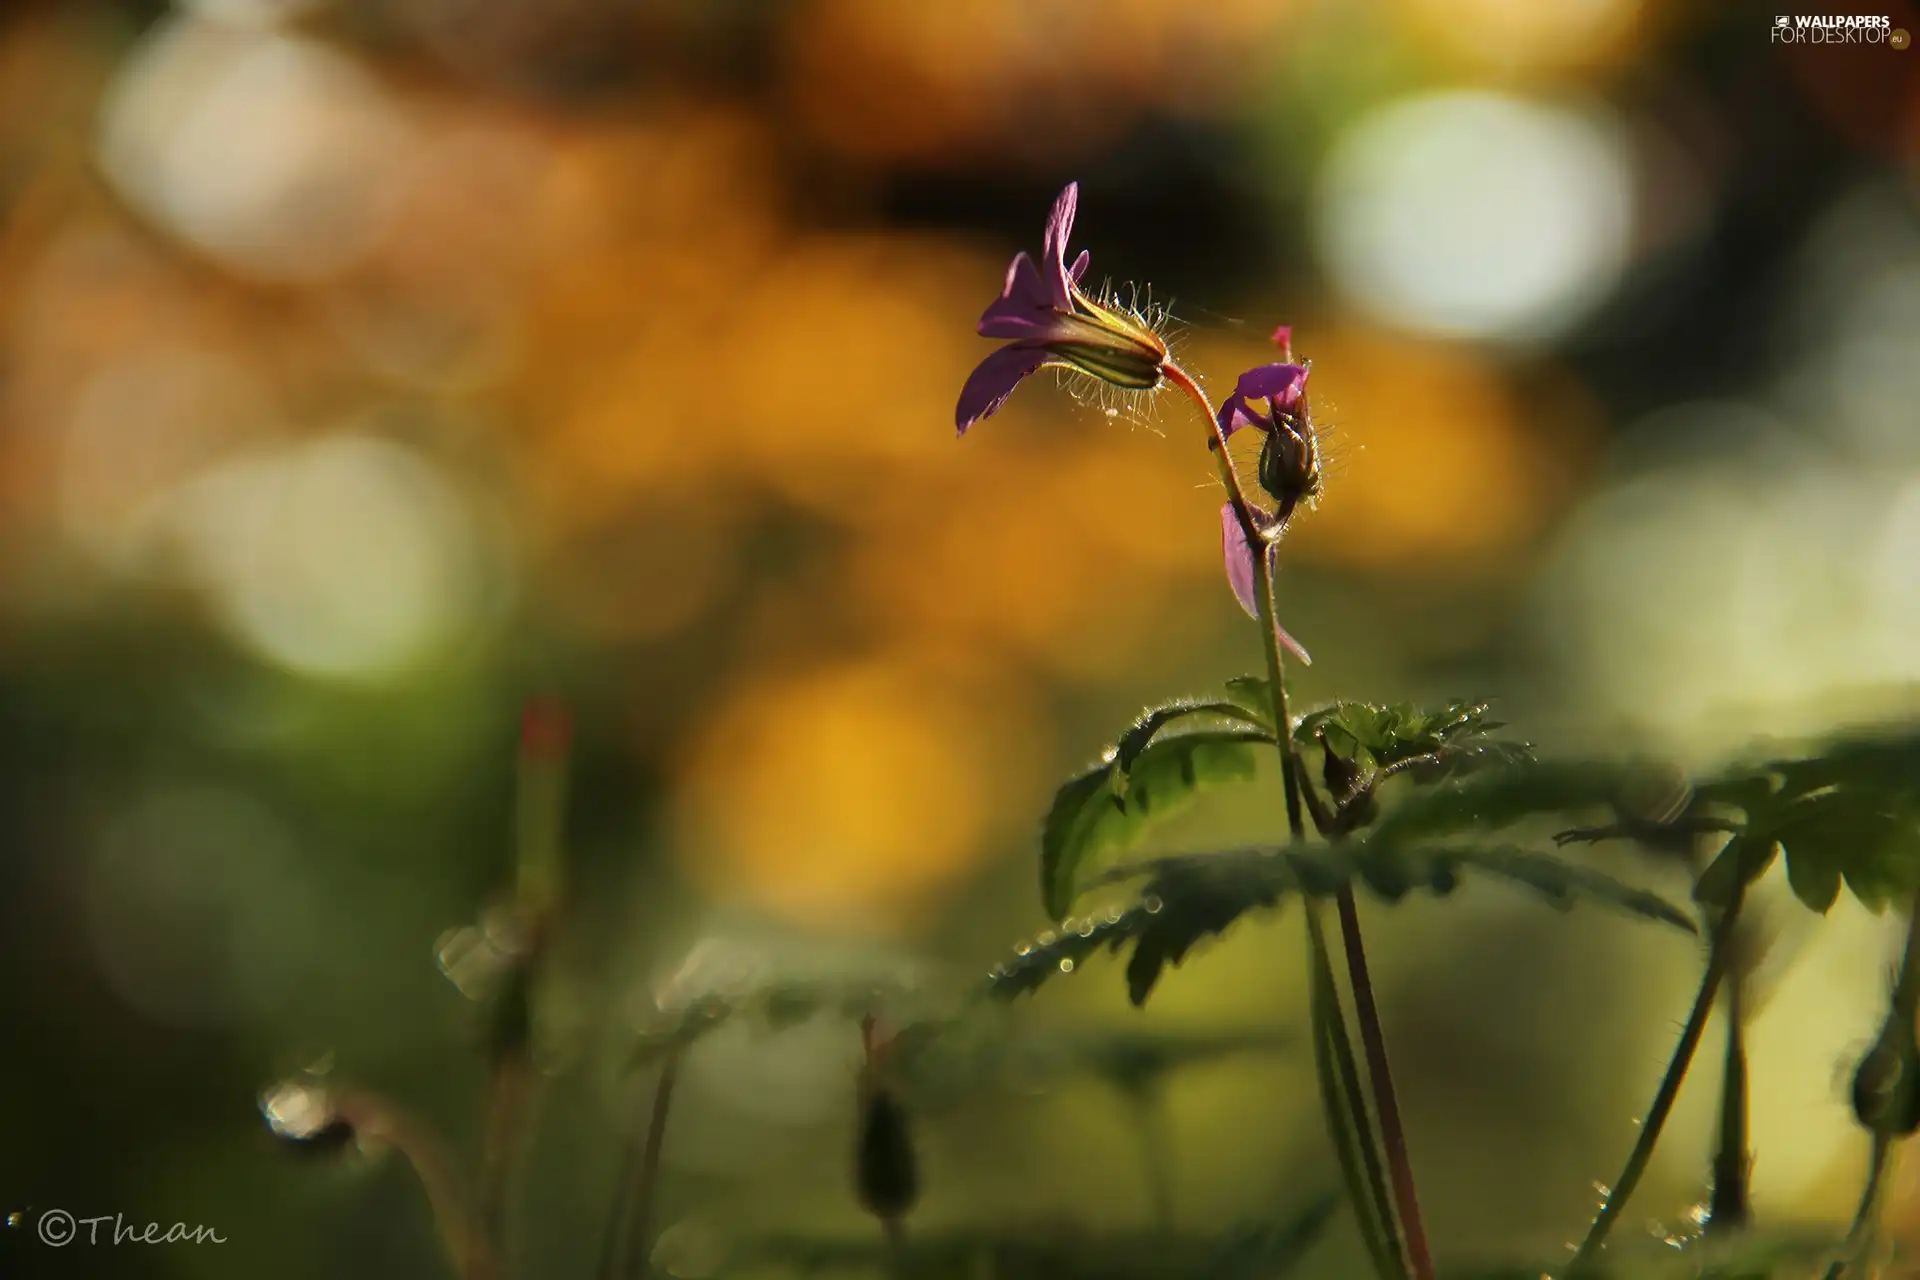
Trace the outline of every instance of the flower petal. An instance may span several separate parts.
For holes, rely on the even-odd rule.
[[[1254,409],[1253,402],[1271,400],[1275,409],[1283,412],[1292,411],[1303,393],[1308,371],[1304,366],[1293,364],[1267,364],[1241,374],[1233,393],[1222,402],[1217,414],[1223,436],[1228,436],[1241,427],[1271,428],[1271,413]]]
[[[1224,560],[1229,583],[1242,608],[1251,617],[1258,617],[1255,593],[1256,575],[1253,554],[1233,505],[1229,502],[1221,507],[1221,519]]]
[[[1072,282],[1077,283],[1082,279],[1090,264],[1090,252],[1083,249],[1068,272]]]
[[[998,338],[1019,339],[1033,337],[1044,324],[1057,313],[1049,288],[1031,257],[1022,250],[1009,264],[1002,295],[983,312],[978,327],[981,336]]]
[[[1237,599],[1248,616],[1258,619],[1256,594],[1257,582],[1253,554],[1232,504],[1228,503],[1221,508],[1223,551],[1228,579]],[[1304,647],[1280,626],[1276,617],[1274,628],[1279,643],[1306,665],[1311,665],[1312,659]],[[1278,556],[1278,544],[1269,544],[1267,548],[1269,575],[1275,570]]]
[[[1052,289],[1052,303],[1061,310],[1071,310],[1070,280],[1065,264],[1065,253],[1077,210],[1078,182],[1071,182],[1060,193],[1050,211],[1045,229],[1041,259],[1047,282]]]
[[[956,413],[957,434],[962,435],[975,423],[992,415],[1000,409],[1021,381],[1039,369],[1049,359],[1046,351],[1016,344],[999,349],[987,356],[975,369],[965,383],[959,397]]]
[[[1312,658],[1302,645],[1281,627],[1276,618],[1275,627],[1276,636],[1282,646],[1298,658],[1303,665],[1312,666]]]

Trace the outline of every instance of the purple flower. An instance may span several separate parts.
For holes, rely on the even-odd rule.
[[[1046,365],[1066,365],[1125,389],[1150,390],[1161,382],[1168,354],[1164,341],[1140,318],[1091,299],[1078,288],[1091,256],[1083,250],[1068,268],[1065,255],[1077,205],[1077,183],[1070,183],[1059,195],[1047,219],[1039,265],[1023,250],[1010,262],[1001,296],[985,310],[977,327],[981,336],[1011,340],[979,363],[962,388],[955,415],[958,434],[999,410],[1022,380]]]
[[[1278,504],[1271,513],[1249,505],[1249,513],[1266,555],[1270,575],[1275,566],[1279,539],[1299,502],[1315,499],[1321,488],[1319,454],[1306,399],[1307,367],[1295,363],[1263,364],[1241,375],[1232,394],[1221,403],[1217,417],[1223,441],[1242,428],[1252,428],[1264,436],[1258,471],[1260,486]],[[1247,614],[1257,617],[1255,552],[1231,503],[1222,508],[1223,551],[1229,583]],[[1280,642],[1308,665],[1311,660],[1302,647],[1275,622]],[[1283,325],[1273,336],[1283,353],[1290,353],[1290,329]]]
[[[1301,501],[1310,502],[1319,495],[1322,481],[1318,448],[1306,398],[1307,367],[1297,364],[1283,363],[1259,366],[1241,375],[1232,394],[1223,401],[1218,412],[1221,439],[1230,438],[1238,429],[1253,428],[1264,436],[1257,474],[1261,487],[1278,505],[1278,518],[1284,522]]]

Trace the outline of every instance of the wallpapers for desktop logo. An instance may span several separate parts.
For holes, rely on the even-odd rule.
[[[1771,31],[1771,42],[1778,44],[1832,44],[1881,45],[1904,51],[1910,44],[1909,32],[1893,27],[1891,17],[1884,15],[1781,14],[1776,16]]]

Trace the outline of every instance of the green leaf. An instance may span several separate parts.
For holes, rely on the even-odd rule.
[[[1224,931],[1250,910],[1276,908],[1291,894],[1331,897],[1357,879],[1386,900],[1395,901],[1416,888],[1444,896],[1457,887],[1459,871],[1468,870],[1530,888],[1560,907],[1584,898],[1694,933],[1692,916],[1664,899],[1588,868],[1553,857],[1508,847],[1405,847],[1373,840],[1243,849],[1149,859],[1110,873],[1102,881],[1140,880],[1138,900],[1041,935],[992,972],[988,992],[1005,999],[1033,991],[1054,974],[1073,972],[1101,948],[1116,952],[1131,943],[1127,977],[1132,1003],[1143,1005],[1166,968],[1180,964],[1198,942]]]
[[[1492,849],[1461,854],[1462,865],[1535,890],[1555,905],[1568,908],[1584,898],[1692,933],[1698,928],[1691,915],[1658,895],[1582,865],[1519,850]]]
[[[1886,796],[1879,788],[1845,787],[1808,796],[1785,809],[1775,830],[1786,851],[1790,878],[1797,860],[1813,864],[1804,877],[1812,881],[1837,872],[1862,902],[1877,911],[1895,898],[1911,895],[1920,882],[1920,837],[1905,796]],[[1823,910],[1803,894],[1802,899],[1817,910]]]
[[[1268,681],[1261,677],[1249,675],[1231,678],[1225,684],[1225,689],[1230,700],[1263,727],[1271,731],[1273,727],[1273,713]]]
[[[1407,703],[1384,705],[1344,700],[1308,713],[1298,719],[1293,732],[1297,745],[1312,746],[1324,731],[1329,745],[1346,756],[1363,749],[1376,765],[1386,767],[1419,756],[1433,754],[1452,744],[1480,737],[1503,724],[1487,719],[1488,705],[1454,700],[1434,710]]]
[[[1117,747],[1104,762],[1060,787],[1044,823],[1042,838],[1041,883],[1044,908],[1056,921],[1065,916],[1083,888],[1088,871],[1104,856],[1134,846],[1153,823],[1186,810],[1200,792],[1223,784],[1250,780],[1256,772],[1255,746],[1272,740],[1264,730],[1245,727],[1186,733],[1158,739],[1140,749],[1124,768]]]
[[[1594,762],[1554,763],[1538,762],[1521,764],[1459,780],[1409,796],[1375,824],[1371,840],[1402,843],[1476,830],[1499,829],[1536,816],[1564,814],[1608,806],[1617,795],[1625,772],[1619,765]]]
[[[1812,911],[1824,915],[1831,909],[1838,897],[1845,868],[1844,863],[1831,857],[1823,843],[1817,841],[1802,843],[1796,840],[1793,846],[1784,846],[1789,884],[1797,898]]]
[[[1273,742],[1268,717],[1257,716],[1234,701],[1183,699],[1149,708],[1143,712],[1119,739],[1113,751],[1115,764],[1122,773],[1127,772],[1161,729],[1178,720],[1195,716],[1217,717],[1265,732],[1253,736],[1255,740]]]

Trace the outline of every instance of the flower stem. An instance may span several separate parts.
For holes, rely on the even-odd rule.
[[[336,1111],[365,1140],[384,1143],[398,1151],[408,1162],[425,1191],[448,1257],[461,1280],[499,1280],[500,1272],[484,1231],[479,1226],[448,1152],[431,1131],[379,1098],[364,1094],[340,1100]]]
[[[1723,1073],[1719,1143],[1712,1168],[1713,1188],[1703,1233],[1715,1236],[1744,1229],[1751,1220],[1749,1181],[1749,1080],[1744,1036],[1746,1015],[1744,974],[1736,973],[1727,981],[1723,1009],[1727,1032],[1725,1067]]]
[[[620,1280],[624,1277],[643,1277],[650,1269],[652,1213],[667,1122],[679,1067],[679,1050],[671,1051],[662,1063],[653,1090],[648,1122],[644,1131],[637,1130],[618,1181],[615,1204],[603,1244],[599,1273],[601,1280]]]
[[[486,1111],[479,1198],[481,1221],[503,1257],[512,1257],[507,1238],[507,1217],[514,1170],[529,1124],[530,1113],[538,1078],[530,1058],[522,1051],[509,1055],[493,1068]]]
[[[1123,1093],[1139,1143],[1139,1152],[1155,1230],[1164,1235],[1172,1233],[1174,1221],[1174,1203],[1171,1173],[1172,1149],[1164,1102],[1159,1090],[1145,1083],[1124,1086]]]
[[[1404,1277],[1407,1270],[1375,1138],[1367,1118],[1362,1087],[1340,1008],[1317,902],[1305,902],[1312,981],[1312,1024],[1316,1070],[1321,1080],[1338,1082],[1337,1097],[1322,1089],[1323,1109],[1364,1243],[1381,1277]]]
[[[1831,1264],[1824,1274],[1823,1280],[1840,1280],[1865,1252],[1873,1234],[1886,1174],[1891,1163],[1893,1141],[1888,1134],[1875,1134],[1870,1152],[1868,1176],[1854,1217],[1838,1257]]]
[[[1742,904],[1742,890],[1738,890],[1723,914],[1710,939],[1708,962],[1692,1007],[1663,1078],[1650,1105],[1626,1164],[1606,1195],[1605,1201],[1569,1264],[1568,1275],[1576,1275],[1595,1260],[1610,1231],[1643,1176],[1699,1044],[1731,959],[1733,934]]]
[[[1276,744],[1281,761],[1290,836],[1295,842],[1305,838],[1298,760],[1287,702],[1269,556],[1212,404],[1201,386],[1176,365],[1167,365],[1166,375],[1199,409],[1207,425],[1220,478],[1254,560],[1256,612],[1266,661]],[[1397,1201],[1397,1218],[1413,1280],[1433,1280],[1434,1270],[1417,1200],[1411,1166],[1379,1023],[1351,890],[1343,887],[1338,898],[1343,936],[1380,1127],[1380,1137]],[[1332,969],[1324,934],[1309,905],[1309,939],[1315,963]],[[1354,1093],[1348,1113],[1371,1148],[1372,1132],[1361,1097]],[[1323,1101],[1330,1111],[1341,1103],[1326,1096],[1334,1081],[1322,1080]],[[1344,1017],[1336,1000],[1331,1012],[1344,1040]],[[1367,1207],[1356,1203],[1356,1212],[1366,1215]],[[1382,1220],[1391,1225],[1395,1215],[1385,1214]]]
[[[1920,1005],[1920,892],[1911,905],[1902,960],[1892,995],[1888,1021],[1880,1043],[1886,1044],[1890,1033],[1896,1036],[1899,1058],[1892,1099],[1884,1105],[1875,1121],[1868,1179],[1841,1253],[1825,1274],[1825,1280],[1839,1280],[1865,1256],[1877,1232],[1880,1203],[1896,1143],[1910,1130],[1907,1120],[1914,1108],[1915,1075],[1920,1072],[1920,1051],[1916,1047],[1914,1035],[1916,1007]]]
[[[1408,1258],[1415,1280],[1432,1280],[1435,1273],[1429,1245],[1423,1229],[1409,1155],[1369,972],[1354,896],[1350,888],[1343,886],[1336,897],[1351,983],[1383,1139],[1388,1154],[1394,1194],[1405,1233]]]
[[[908,1268],[908,1237],[904,1218],[895,1215],[881,1217],[881,1224],[886,1250],[889,1274],[895,1280],[911,1280]]]

